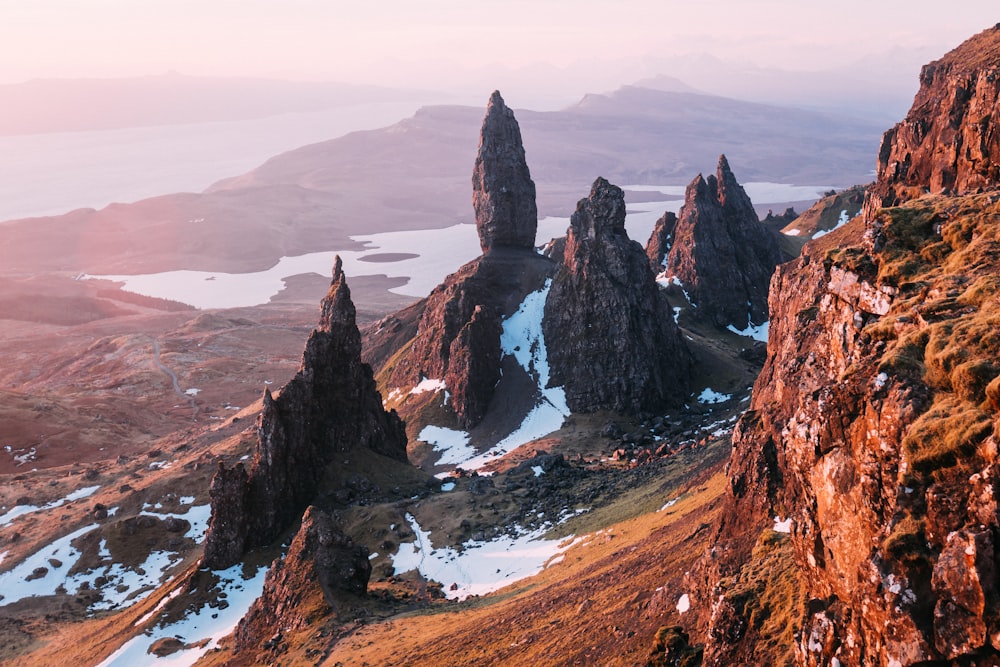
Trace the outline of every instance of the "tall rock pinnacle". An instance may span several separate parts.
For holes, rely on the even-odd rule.
[[[676,220],[669,216],[662,218],[651,236],[650,261],[653,266],[662,266],[666,276],[680,280],[699,312],[720,327],[731,325],[743,331],[748,324],[759,325],[768,320],[768,289],[771,275],[782,258],[776,238],[759,220],[750,199],[733,174],[726,157],[721,155],[716,174],[704,178],[699,174],[687,188],[684,204]],[[655,252],[651,242],[661,239],[670,239],[659,243]],[[658,252],[666,252],[666,259]]]
[[[632,413],[679,403],[687,395],[691,362],[668,305],[655,282],[642,246],[629,238],[624,227],[625,207],[623,191],[600,177],[594,182],[589,197],[579,201],[567,234],[564,261],[552,283],[545,307],[543,327],[551,369],[551,385],[563,385],[569,407],[574,411],[589,412],[604,409]]]
[[[296,521],[318,493],[327,467],[338,453],[367,450],[398,461],[406,461],[406,439],[403,423],[394,412],[385,412],[369,366],[361,361],[361,339],[355,320],[355,310],[340,260],[337,256],[330,289],[322,304],[320,322],[307,341],[298,374],[282,388],[276,398],[266,389],[257,428],[258,440],[249,473],[239,464],[231,470],[221,466],[211,485],[212,514],[207,535],[203,564],[217,570],[236,564],[246,551],[268,544]]]
[[[499,92],[494,90],[489,102],[481,131],[479,150],[473,173],[473,202],[481,247],[484,253],[493,247],[509,247],[530,248],[534,247],[537,224],[536,191],[527,165],[519,126],[511,109],[506,106]]]

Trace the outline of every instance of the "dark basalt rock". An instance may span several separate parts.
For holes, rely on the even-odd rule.
[[[266,389],[258,425],[258,441],[249,473],[244,473],[241,464],[230,471],[221,466],[212,483],[212,514],[206,539],[204,564],[214,570],[234,565],[247,550],[268,544],[300,517],[302,511],[315,498],[325,471],[337,453],[366,449],[398,461],[406,461],[406,439],[403,423],[394,412],[385,412],[369,366],[360,360],[361,343],[350,294],[338,256],[329,293],[323,301],[320,322],[307,341],[299,371],[275,399]]]
[[[536,191],[527,165],[519,127],[512,111],[505,104],[499,92],[495,90],[489,101],[481,132],[479,150],[472,177],[473,197],[477,228],[483,253],[495,247],[533,248],[537,226]]]
[[[771,276],[782,257],[775,235],[760,222],[749,198],[737,181],[724,155],[720,157],[716,175],[703,178],[700,174],[687,188],[685,202],[673,227],[672,242],[664,262],[658,248],[647,248],[652,265],[663,264],[666,276],[678,278],[701,316],[721,328],[731,324],[742,331],[749,324],[759,325],[768,320],[767,296]],[[651,241],[665,238],[671,221],[665,216],[663,225],[655,227]]]
[[[603,409],[631,413],[680,403],[687,394],[691,362],[669,308],[656,283],[641,245],[629,239],[624,227],[625,209],[623,191],[600,177],[594,183],[588,198],[579,201],[567,234],[564,261],[552,283],[545,307],[543,327],[551,370],[550,385],[564,387],[569,407],[576,412],[589,412]]]
[[[656,222],[646,246],[646,252],[649,259],[651,269],[657,274],[664,270],[666,258],[672,246],[677,222],[677,217],[673,212],[667,211]]]
[[[397,360],[389,376],[388,387],[412,388],[424,378],[443,379],[451,396],[449,403],[461,428],[472,428],[480,422],[488,407],[500,375],[502,319],[515,311],[526,294],[541,288],[545,280],[554,270],[554,263],[531,250],[511,248],[495,248],[485,255],[465,265],[451,275],[426,298],[415,334],[404,357]]]
[[[238,626],[235,634],[238,651],[252,651],[264,645],[265,638],[287,633],[306,626],[310,620],[303,615],[301,602],[315,590],[316,582],[320,586],[328,610],[337,610],[352,596],[365,595],[371,571],[367,547],[357,545],[338,528],[330,514],[312,506],[305,511],[300,528],[293,539],[285,557],[276,559],[267,574],[262,594],[253,604]]]
[[[425,379],[443,380],[451,397],[449,403],[462,429],[475,427],[485,415],[500,377],[501,346],[500,341],[502,318],[513,313],[526,294],[539,289],[553,270],[554,262],[534,252],[537,217],[534,187],[526,164],[518,123],[498,92],[493,93],[483,122],[479,152],[473,171],[473,200],[483,256],[463,266],[432,291],[420,307],[419,322],[411,339],[401,342],[410,346],[404,358],[395,361],[387,386],[407,390]],[[393,332],[372,336],[369,346],[376,347]],[[399,342],[382,347],[399,349]]]

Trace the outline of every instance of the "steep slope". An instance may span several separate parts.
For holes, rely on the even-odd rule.
[[[258,440],[249,474],[240,463],[228,469],[221,465],[211,485],[212,515],[205,543],[204,565],[220,570],[237,563],[246,551],[269,544],[298,519],[305,508],[318,495],[326,469],[338,454],[364,450],[398,461],[406,462],[406,439],[403,423],[394,412],[385,412],[369,366],[360,360],[361,342],[349,289],[338,256],[329,292],[322,302],[320,322],[307,341],[299,372],[274,398],[266,388],[257,430]]]
[[[727,159],[723,154],[719,160],[716,174],[705,179],[699,174],[686,189],[684,204],[676,218],[666,215],[658,221],[647,246],[650,264],[655,267],[660,266],[664,279],[679,281],[700,315],[720,327],[732,326],[741,331],[752,325],[759,326],[768,320],[767,290],[771,275],[782,257],[775,235],[760,222],[749,198],[732,173]]]
[[[546,300],[543,326],[551,368],[551,384],[564,387],[569,408],[578,412],[592,412],[601,409],[629,413],[683,404],[689,393],[691,361],[668,305],[655,282],[642,246],[629,239],[624,227],[625,207],[623,190],[599,177],[594,183],[588,198],[580,200],[572,217],[560,266]]]
[[[995,334],[998,315],[1000,194],[990,168],[1000,157],[993,143],[976,141],[979,158],[968,160],[967,139],[991,135],[996,124],[972,110],[995,107],[998,90],[991,84],[1000,61],[1000,27],[981,33],[923,71],[921,90],[906,120],[885,135],[878,180],[861,218],[806,246],[802,258],[778,268],[771,290],[772,321],[768,360],[755,386],[752,403],[734,433],[729,495],[713,545],[691,577],[693,625],[706,640],[706,664],[793,662],[806,665],[997,664],[1000,632],[994,545],[1000,532],[993,478],[1000,472],[995,437],[1000,347]],[[759,578],[760,568],[769,568],[761,543],[771,543],[769,554],[795,562],[771,577]],[[765,630],[766,619],[778,616],[786,624],[783,636]],[[973,194],[918,196],[929,189]],[[929,102],[951,99],[944,107]]]

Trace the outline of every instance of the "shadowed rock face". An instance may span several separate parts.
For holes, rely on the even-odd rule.
[[[655,275],[665,270],[665,261],[673,243],[677,220],[677,215],[667,210],[656,222],[646,246],[646,252],[650,262],[650,266]]]
[[[568,230],[562,265],[553,281],[545,307],[543,327],[551,370],[551,385],[564,387],[570,409],[585,412],[606,409],[621,412],[635,412],[680,403],[688,392],[690,360],[665,299],[661,295],[641,245],[629,239],[624,227],[625,205],[622,190],[602,178],[596,179],[588,198],[580,200]]]
[[[482,126],[479,152],[473,171],[473,202],[483,255],[462,267],[434,289],[424,302],[418,326],[407,353],[394,364],[387,386],[408,390],[425,379],[443,380],[450,395],[449,404],[462,428],[472,428],[482,421],[501,376],[501,325],[503,318],[514,312],[525,295],[540,288],[553,269],[554,264],[534,251],[537,216],[534,185],[527,166],[517,121],[498,92],[493,92]]]
[[[494,247],[534,248],[537,224],[536,191],[526,161],[519,126],[512,111],[505,104],[499,92],[495,91],[491,96],[481,130],[479,150],[473,173],[473,199],[477,228],[483,253]]]
[[[204,564],[216,570],[234,565],[247,550],[268,544],[299,517],[318,492],[325,470],[337,453],[367,449],[393,459],[406,462],[406,439],[403,423],[394,412],[385,412],[369,366],[360,360],[361,340],[355,321],[355,311],[338,256],[329,293],[323,301],[320,322],[307,341],[299,371],[275,398],[265,389],[262,412],[258,422],[258,441],[249,473],[239,464],[232,470],[221,468],[211,483],[212,515],[206,540]]]
[[[719,327],[731,325],[742,331],[749,324],[759,325],[768,320],[767,294],[771,275],[782,258],[775,236],[760,222],[749,198],[737,181],[724,155],[720,157],[716,175],[704,178],[700,175],[687,187],[684,204],[677,219],[665,214],[654,228],[647,251],[652,266],[660,266],[667,276],[679,279],[701,315]]]

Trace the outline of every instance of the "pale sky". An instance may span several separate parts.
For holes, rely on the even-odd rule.
[[[308,80],[333,80],[444,89],[492,72],[546,81],[593,76],[592,92],[627,71],[638,77],[655,75],[663,58],[704,52],[729,61],[786,69],[825,69],[894,51],[894,57],[914,69],[1000,19],[995,0],[966,0],[944,5],[937,0],[843,0],[839,2],[808,2],[801,0],[511,0],[380,0],[373,2],[319,0],[0,0],[0,83],[13,83],[35,78],[132,76],[176,71],[192,75],[239,75]]]

